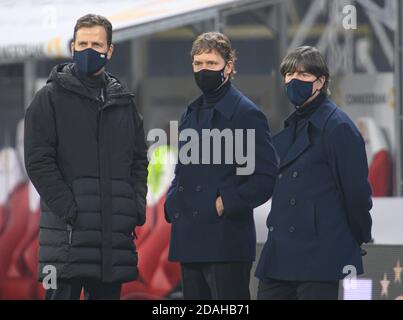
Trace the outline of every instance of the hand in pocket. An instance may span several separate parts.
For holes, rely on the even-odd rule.
[[[216,198],[216,202],[215,204],[217,213],[219,216],[223,216],[222,215],[224,211],[224,207],[222,199],[222,197],[220,196]]]

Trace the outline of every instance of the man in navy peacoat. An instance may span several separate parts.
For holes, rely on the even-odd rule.
[[[230,80],[235,62],[234,54],[227,37],[219,33],[214,32],[201,35],[194,43],[192,53],[194,76],[203,94],[188,106],[181,118],[179,126],[180,136],[188,131],[197,133],[197,138],[193,140],[193,152],[199,153],[195,159],[197,163],[184,163],[183,152],[189,145],[189,141],[179,141],[179,161],[176,167],[175,176],[166,198],[165,207],[166,219],[172,223],[169,260],[181,262],[183,292],[185,299],[249,299],[249,285],[251,265],[255,258],[256,246],[256,234],[252,209],[264,203],[271,197],[278,166],[278,162],[271,140],[271,136],[266,117],[258,107],[231,84]],[[240,174],[239,165],[236,160],[245,150],[251,163],[245,163],[243,167],[254,167],[245,174]],[[203,134],[206,130],[216,130],[214,134],[224,134],[226,138],[217,140],[211,144]],[[213,161],[217,151],[222,161]],[[226,149],[232,139],[234,149]],[[207,143],[210,153],[201,147]]]
[[[310,47],[301,47],[290,53],[284,60],[281,66],[281,72],[285,78],[287,96],[296,107],[296,111],[285,121],[285,129],[272,138],[280,159],[280,166],[273,194],[271,211],[267,219],[268,237],[263,249],[255,275],[260,279],[258,298],[263,299],[338,299],[338,280],[363,273],[361,245],[371,240],[371,227],[372,221],[369,212],[372,206],[371,191],[368,181],[368,168],[364,141],[354,122],[327,96],[327,87],[329,76],[328,70],[323,58],[317,49]]]

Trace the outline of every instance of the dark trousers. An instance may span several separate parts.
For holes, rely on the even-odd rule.
[[[89,280],[91,281],[69,280],[58,280],[57,285],[57,289],[50,289],[46,290],[45,300],[79,300],[81,293],[82,289],[84,289],[84,300],[119,300],[120,298],[121,284],[111,283],[107,283],[99,281]]]
[[[338,300],[339,281],[319,282],[300,282],[286,281],[271,279],[259,280],[257,299],[260,300]]]
[[[250,296],[249,285],[252,262],[230,262],[226,263],[181,263],[182,289],[185,300],[250,300]]]

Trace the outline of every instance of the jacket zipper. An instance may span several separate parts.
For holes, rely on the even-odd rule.
[[[68,224],[67,225],[67,229],[69,233],[69,235],[68,244],[71,245],[72,243],[72,236],[73,230],[72,225]]]

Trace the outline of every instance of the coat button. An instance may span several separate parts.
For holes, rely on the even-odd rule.
[[[196,185],[196,189],[195,187],[196,192],[200,192],[202,188],[201,187],[199,184],[197,187]]]
[[[298,171],[294,171],[292,175],[293,178],[297,178],[299,175]]]
[[[274,230],[274,226],[270,226],[269,229],[270,232],[273,232]]]
[[[184,187],[183,186],[179,186],[178,191],[180,192],[184,191]]]
[[[278,176],[278,178],[280,181],[283,177],[283,175],[281,172]]]
[[[197,217],[198,215],[198,211],[194,211],[193,213],[193,217]]]
[[[289,232],[292,233],[294,233],[296,229],[294,226],[290,226],[289,228]]]
[[[175,219],[177,219],[181,216],[180,215],[179,213],[175,213],[174,216]]]
[[[291,198],[289,202],[291,206],[295,206],[296,205],[296,201],[293,197],[292,200]]]

